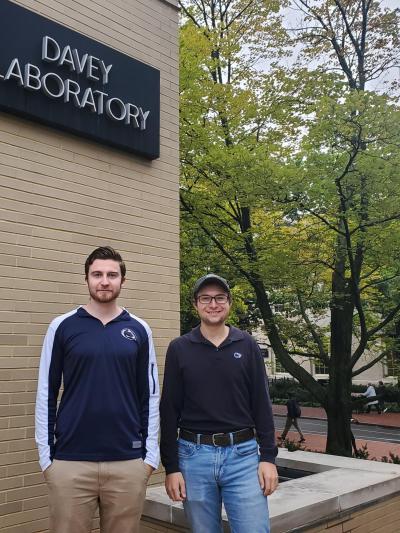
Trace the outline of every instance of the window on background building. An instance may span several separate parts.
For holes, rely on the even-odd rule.
[[[314,373],[317,374],[329,374],[329,369],[322,361],[318,359],[314,359]]]
[[[285,311],[285,304],[281,304],[278,303],[274,304],[273,305],[273,309],[275,313],[284,313]]]
[[[260,347],[260,350],[262,355],[264,359],[269,359],[269,352],[268,348],[264,347]]]
[[[386,376],[390,376],[399,377],[400,375],[400,360],[398,354],[394,352],[393,352],[385,358],[385,362],[386,370],[385,374]]]
[[[280,362],[276,356],[275,355],[274,361],[274,365],[275,369],[274,373],[284,373],[286,372],[283,366]]]

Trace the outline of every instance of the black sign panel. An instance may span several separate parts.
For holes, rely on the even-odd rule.
[[[160,80],[159,71],[153,68],[6,0],[0,0],[0,109],[87,137],[106,144],[153,159],[159,157],[160,101]]]

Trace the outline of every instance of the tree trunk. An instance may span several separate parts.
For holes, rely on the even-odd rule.
[[[326,449],[326,453],[336,455],[352,457],[351,434],[351,424],[350,419],[351,409],[348,400],[343,396],[347,393],[350,396],[350,387],[346,387],[345,390],[338,391],[330,398],[330,393],[331,387],[329,387],[329,396],[327,409],[328,427]]]
[[[348,280],[346,280],[346,244],[343,236],[338,236],[336,252],[335,269],[332,275],[331,324],[329,379],[326,408],[328,419],[328,430],[326,452],[330,454],[348,456],[352,455],[350,422],[351,416],[351,363],[354,303]]]
[[[349,363],[351,355],[351,335],[352,313],[349,315],[349,309],[346,308],[341,310],[336,310],[332,313],[331,342],[330,380],[329,378],[327,401],[325,408],[327,413],[328,425],[326,452],[335,455],[347,456],[351,457],[352,453],[351,438],[351,423],[350,421],[352,413],[351,402],[351,373],[349,370]]]
[[[331,350],[330,371],[326,409],[328,417],[328,430],[326,451],[331,454],[348,456],[352,455],[350,422],[351,416],[351,372],[350,363],[351,355],[352,333],[353,306],[350,301],[350,295],[343,295],[338,303],[339,298],[335,298],[335,304],[332,308],[331,315]]]

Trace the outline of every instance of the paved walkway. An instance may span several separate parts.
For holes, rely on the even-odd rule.
[[[367,440],[361,439],[356,439],[357,447],[360,448],[366,445],[368,450],[370,459],[376,458],[380,460],[384,456],[388,457],[390,452],[400,456],[400,444]],[[380,415],[375,412],[368,414],[355,414],[354,416],[357,420],[359,424],[367,424],[378,425],[384,427],[396,427],[400,428],[400,413],[395,413],[387,412]],[[306,440],[303,444],[304,449],[319,451],[324,451],[326,444],[326,436],[310,434],[305,433]],[[302,407],[302,418],[326,419],[326,413],[322,408]],[[281,416],[286,416],[286,406],[274,404],[273,409],[274,415]],[[295,432],[290,431],[287,437],[291,440],[298,441],[299,435]]]
[[[395,413],[387,412],[380,415],[375,411],[368,414],[365,413],[352,415],[358,420],[359,424],[371,424],[386,427],[396,427],[400,428],[400,413]],[[324,409],[315,407],[301,407],[302,418],[326,419],[326,414]],[[279,415],[286,416],[287,409],[285,405],[281,405],[273,404],[273,411],[275,415]]]

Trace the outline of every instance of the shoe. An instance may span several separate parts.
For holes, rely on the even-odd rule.
[[[305,438],[303,437],[299,439],[299,443],[304,442],[305,442]]]
[[[388,410],[388,408],[385,408],[383,411],[383,413],[386,413]]]

